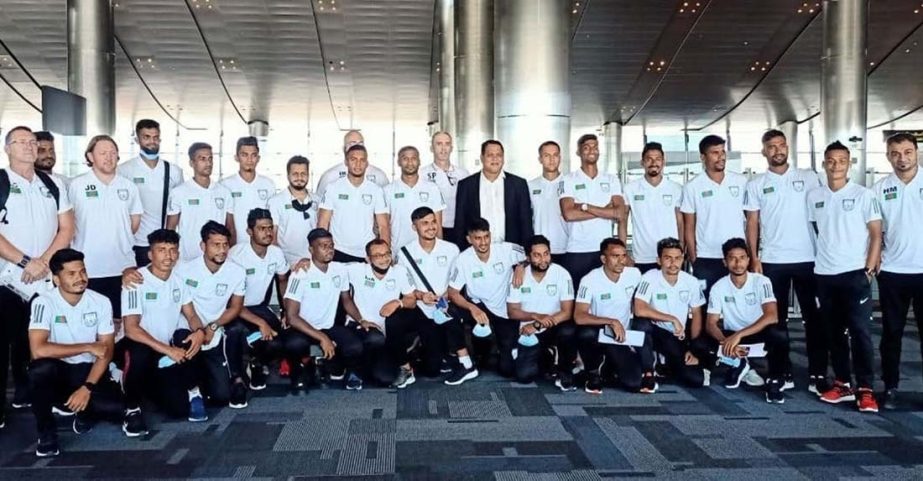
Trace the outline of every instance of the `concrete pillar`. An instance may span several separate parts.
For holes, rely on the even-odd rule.
[[[440,39],[439,68],[439,79],[440,83],[439,92],[439,129],[447,132],[455,138],[456,132],[455,83],[455,0],[438,0],[439,30]]]
[[[570,16],[565,4],[559,0],[519,0],[497,2],[495,16],[495,60],[494,64],[496,96],[495,100],[497,137],[506,147],[507,169],[528,179],[541,174],[541,167],[534,159],[537,147],[542,141],[553,140],[564,146],[569,146],[570,123],[569,60],[570,30]],[[562,171],[570,171],[569,155],[562,158]]]
[[[455,98],[457,141],[456,145],[458,162],[470,170],[479,170],[480,143],[494,137],[493,44],[493,14],[494,2],[490,0],[466,0],[455,3],[455,16],[456,39],[455,48]]]
[[[67,65],[68,91],[86,98],[86,117],[87,137],[102,134],[114,135],[115,126],[115,55],[113,9],[110,0],[67,0]]]
[[[779,130],[784,133],[789,150],[789,164],[797,168],[801,167],[798,163],[798,124],[794,121],[787,121],[778,125]]]
[[[865,150],[866,146],[867,100],[866,50],[868,18],[868,0],[825,0],[823,8],[823,49],[821,61],[822,67],[822,94],[821,107],[826,143],[830,143],[838,140],[850,148],[853,163],[849,179],[864,186],[867,182]]]
[[[605,144],[605,149],[604,162],[601,166],[601,171],[608,173],[618,173],[620,179],[624,185],[627,174],[627,161],[623,161],[621,141],[622,141],[622,125],[616,122],[607,122],[603,127],[603,136]]]

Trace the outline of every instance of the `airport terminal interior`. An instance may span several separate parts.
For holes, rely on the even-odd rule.
[[[709,134],[726,139],[727,169],[751,177],[767,170],[761,137],[769,129],[779,129],[788,139],[790,163],[823,174],[824,147],[838,139],[851,150],[850,180],[868,187],[891,173],[884,140],[896,132],[908,132],[923,142],[923,2],[913,0],[0,0],[0,135],[19,125],[56,134],[57,173],[70,178],[88,171],[83,158],[88,139],[103,132],[115,138],[122,161],[138,156],[135,122],[148,118],[160,122],[161,156],[193,175],[186,150],[196,141],[214,146],[214,181],[236,173],[235,148],[238,137],[255,135],[260,147],[259,173],[286,187],[286,160],[297,154],[309,158],[312,189],[323,172],[343,162],[343,134],[361,131],[370,163],[399,178],[397,151],[408,144],[419,149],[421,165],[432,163],[431,135],[442,130],[454,137],[453,163],[478,172],[481,141],[498,138],[505,146],[505,169],[528,180],[542,174],[537,147],[547,139],[561,144],[561,172],[578,170],[577,139],[586,133],[598,136],[601,169],[626,183],[644,176],[640,155],[646,142],[662,143],[665,177],[683,184],[703,172],[698,143]],[[37,458],[33,412],[6,407],[6,426],[0,430],[0,479],[141,479],[576,480],[654,479],[697,480],[923,480],[923,342],[912,312],[904,334],[900,374],[901,408],[861,413],[851,404],[825,404],[809,391],[805,331],[796,305],[788,321],[795,388],[787,391],[785,404],[767,404],[761,388],[688,388],[666,379],[655,394],[629,393],[607,384],[600,394],[561,391],[547,378],[523,385],[488,371],[459,387],[421,376],[407,389],[370,386],[356,393],[328,380],[294,395],[274,365],[267,389],[253,394],[246,409],[209,408],[209,421],[189,424],[146,409],[150,433],[127,439],[116,424],[100,423],[89,434],[74,435],[69,418],[57,418],[61,455]],[[64,91],[83,96],[83,127],[62,119],[73,105],[56,104]],[[870,329],[875,348],[875,392],[882,391],[880,358],[881,312],[876,307]]]

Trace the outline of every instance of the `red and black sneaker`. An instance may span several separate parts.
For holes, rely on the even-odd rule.
[[[848,383],[844,383],[840,381],[835,381],[833,387],[828,390],[821,395],[820,399],[824,402],[835,404],[846,401],[855,401],[856,399],[855,392]]]
[[[857,399],[857,405],[860,412],[867,412],[876,413],[879,411],[878,404],[871,389],[865,388],[859,388],[856,393]]]

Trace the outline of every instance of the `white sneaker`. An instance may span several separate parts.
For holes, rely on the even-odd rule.
[[[706,369],[703,369],[703,387],[705,387],[710,386],[710,382],[711,374],[710,370]]]
[[[761,387],[765,385],[764,379],[753,369],[752,369],[744,376],[743,381],[748,385],[754,387]]]

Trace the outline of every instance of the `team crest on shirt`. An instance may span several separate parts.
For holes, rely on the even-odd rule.
[[[228,285],[220,283],[216,285],[216,290],[215,288],[216,295],[221,296],[225,295],[226,294],[228,289]]]
[[[447,256],[438,256],[437,259],[437,264],[441,266],[445,266],[447,263]],[[418,264],[420,263],[419,261]]]
[[[740,189],[739,186],[730,186],[729,189],[730,192],[733,197],[738,197],[740,193]]]
[[[546,291],[549,296],[553,296],[557,295],[557,285],[555,284],[551,284],[546,286]]]
[[[679,295],[680,299],[684,302],[688,302],[689,300],[690,295],[690,291],[686,290],[679,291]]]
[[[262,200],[266,200],[268,197],[268,190],[266,189],[259,189],[258,191],[258,195],[261,201]]]
[[[793,181],[792,184],[793,188],[795,192],[802,192],[804,189],[804,181],[799,180],[797,181]]]
[[[123,201],[127,201],[129,196],[129,193],[127,189],[118,189],[117,192],[119,199]]]
[[[178,289],[173,289],[172,294],[172,298],[174,303],[179,303],[181,300],[181,293],[180,289],[176,288]],[[155,294],[155,300],[156,298],[156,292]]]
[[[52,197],[51,192],[44,186],[40,186],[39,189],[40,193],[45,197],[48,198]]]
[[[371,205],[373,198],[373,196],[369,194],[363,194],[362,196],[362,200],[365,205]]]
[[[747,305],[752,305],[756,304],[757,300],[756,298],[756,294],[751,292],[752,293],[747,293],[745,296],[745,300]]]
[[[629,286],[625,288],[625,292],[627,297],[631,298],[634,293],[634,291],[636,286]]]
[[[855,205],[855,199],[843,199],[842,202],[842,206],[844,211],[851,211],[854,209]]]
[[[374,174],[368,174],[366,177],[369,181],[374,182],[376,181],[376,175]]]
[[[220,209],[224,209],[225,205],[225,199],[220,197],[218,197],[214,199],[216,207],[216,208]]]
[[[83,314],[83,323],[85,327],[95,327],[98,323],[98,317],[96,312],[89,312]]]
[[[427,202],[429,199],[429,193],[427,192],[420,192],[419,195],[419,197],[422,202]]]
[[[673,195],[671,194],[664,194],[662,197],[663,204],[669,206],[673,204]]]
[[[396,281],[393,279],[388,279],[386,282],[386,286],[387,290],[394,290],[396,287]]]
[[[496,263],[492,266],[494,271],[499,274],[503,273],[504,267],[504,266],[502,262],[497,262],[499,263]]]
[[[341,285],[341,280],[342,282],[341,276],[337,275],[336,274],[333,278],[333,282],[335,286],[335,287],[339,288]]]
[[[600,183],[600,188],[602,192],[609,192],[610,190],[610,183],[605,182],[601,182],[603,183]]]

